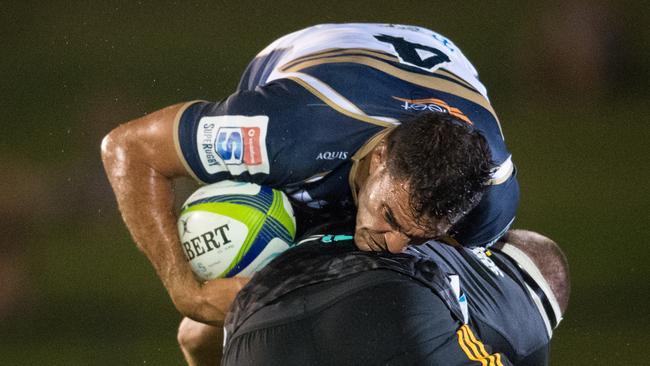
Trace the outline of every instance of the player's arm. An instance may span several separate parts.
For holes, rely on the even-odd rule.
[[[116,196],[121,214],[139,249],[143,251],[154,267],[179,312],[195,320],[217,325],[221,325],[230,305],[239,290],[247,280],[242,278],[220,279],[201,284],[194,277],[181,249],[176,227],[177,216],[174,212],[174,199],[172,180],[176,177],[189,175],[177,154],[174,142],[174,122],[181,112],[186,108],[186,104],[178,104],[163,109],[121,125],[114,129],[103,139],[101,147],[102,158],[105,169]]]

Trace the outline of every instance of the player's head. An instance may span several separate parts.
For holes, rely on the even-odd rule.
[[[405,122],[393,129],[371,153],[369,167],[369,176],[359,188],[355,240],[361,250],[388,250],[392,252],[400,252],[410,243],[423,239],[437,238],[445,234],[449,228],[480,201],[493,166],[488,146],[484,137],[466,123],[448,114],[438,113],[427,113]]]
[[[553,296],[559,307],[561,313],[555,315],[561,317],[565,312],[568,306],[571,290],[569,266],[566,256],[558,245],[553,240],[538,233],[526,230],[510,230],[506,234],[495,246],[496,249],[503,249],[506,244],[513,245],[524,253],[532,262],[539,271],[550,288]],[[525,270],[530,271],[525,263],[519,263]]]

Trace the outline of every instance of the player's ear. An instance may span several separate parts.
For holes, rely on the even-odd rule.
[[[386,148],[386,140],[382,139],[375,148],[371,151],[371,158],[370,162],[369,171],[372,172],[382,165],[386,162],[387,149]]]

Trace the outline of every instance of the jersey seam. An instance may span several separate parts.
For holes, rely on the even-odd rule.
[[[204,184],[208,182],[206,182],[199,178],[197,174],[193,171],[183,153],[180,141],[179,132],[181,119],[184,112],[190,107],[195,104],[208,101],[202,100],[195,100],[184,103],[181,107],[177,112],[174,118],[173,125],[173,135],[174,145],[177,155],[185,169],[190,175],[194,179]]]

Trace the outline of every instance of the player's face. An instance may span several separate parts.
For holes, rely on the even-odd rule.
[[[389,251],[393,253],[400,253],[410,244],[417,244],[437,235],[429,228],[422,227],[414,217],[409,205],[409,187],[408,183],[394,179],[387,171],[385,159],[381,154],[373,155],[370,165],[369,176],[358,193],[358,211],[356,219],[355,242],[358,248],[365,251]],[[436,225],[439,230],[441,225]]]

